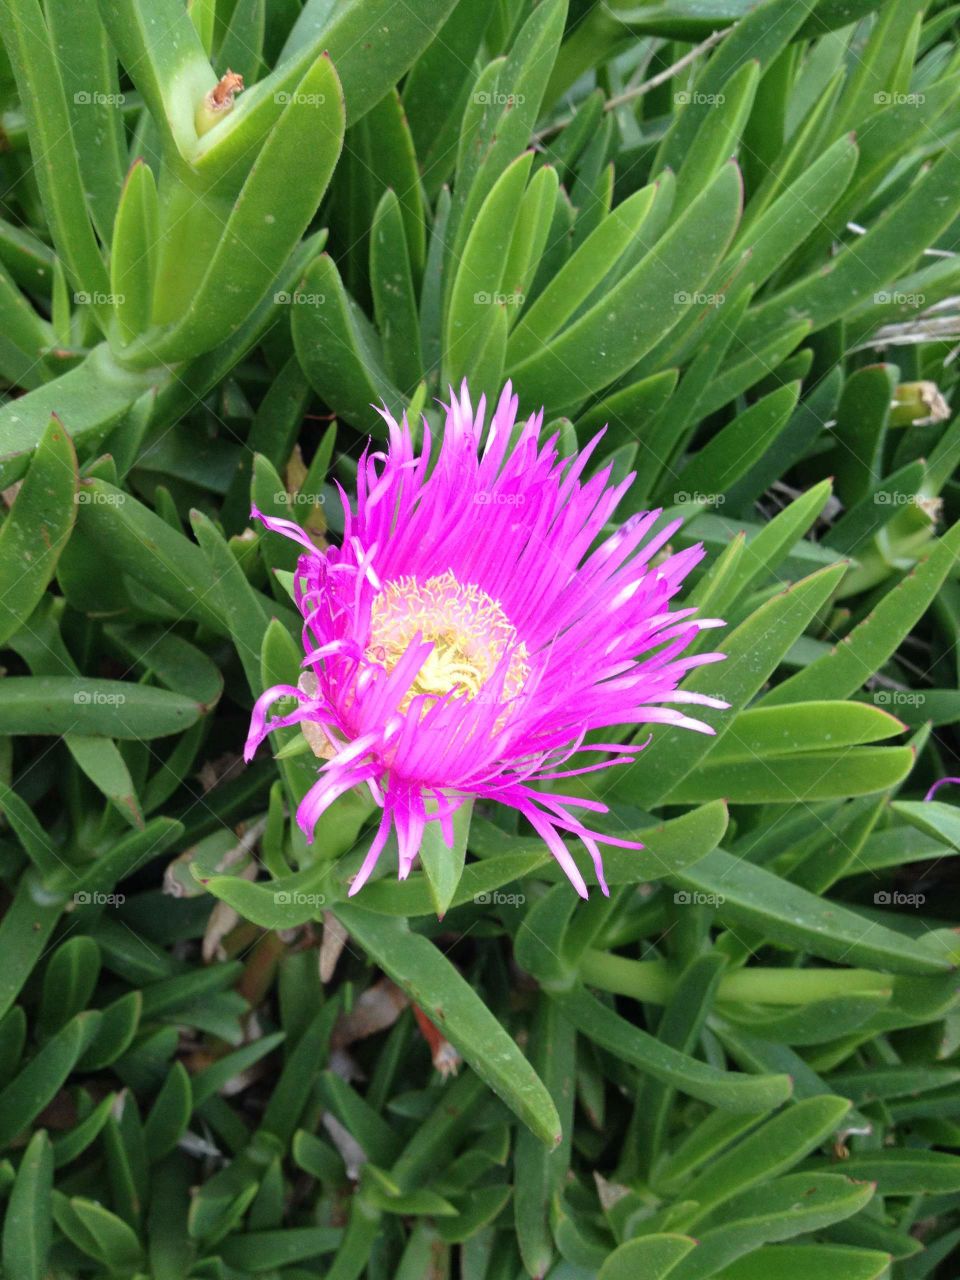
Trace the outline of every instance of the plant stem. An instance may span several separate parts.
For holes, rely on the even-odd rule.
[[[726,974],[720,981],[717,998],[721,1000],[780,1005],[800,1005],[841,995],[883,994],[891,991],[891,980],[885,975],[862,969],[799,969],[754,967]],[[581,961],[580,974],[585,982],[600,989],[657,1004],[668,1003],[676,983],[676,974],[665,961],[637,961],[591,949]]]
[[[641,84],[629,87],[623,92],[607,100],[604,105],[604,112],[614,110],[639,98],[666,82],[726,37],[733,28],[726,28],[712,32],[706,39],[669,66]],[[569,115],[550,124],[532,135],[533,141],[538,143],[560,131],[574,120],[574,115]]]

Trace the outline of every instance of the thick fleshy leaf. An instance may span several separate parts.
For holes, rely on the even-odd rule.
[[[696,866],[678,873],[675,878],[689,888],[708,896],[722,917],[750,925],[774,941],[844,963],[874,966],[894,973],[935,975],[952,967],[933,949],[872,919],[792,885],[768,871],[718,849],[700,859]]]
[[[338,158],[343,139],[344,111],[339,81],[328,57],[322,55],[307,71],[289,95],[284,110],[261,147],[257,159],[231,208],[214,252],[184,314],[173,324],[168,333],[149,338],[149,352],[153,362],[181,360],[208,351],[232,335],[270,288],[314,216]],[[286,174],[296,165],[299,180],[278,199]]]
[[[5,1147],[31,1124],[33,1120],[55,1095],[96,1033],[102,1015],[95,1011],[86,1011],[70,1020],[0,1092],[0,1147]]]
[[[792,1083],[786,1075],[750,1076],[716,1068],[682,1053],[642,1031],[614,1012],[583,988],[551,993],[565,1017],[584,1035],[602,1047],[677,1090],[724,1110],[754,1113],[762,1112],[786,1100],[792,1092]]]
[[[719,1280],[766,1280],[775,1267],[778,1280],[808,1280],[812,1272],[821,1280],[882,1280],[889,1273],[890,1253],[825,1245],[765,1246],[718,1272]]]
[[[155,179],[149,166],[141,159],[135,162],[128,174],[120,196],[115,223],[110,267],[116,324],[121,343],[129,343],[149,327],[152,305],[159,214]]]
[[[454,0],[407,0],[401,5],[392,0],[356,0],[334,7],[325,0],[307,0],[281,52],[281,62],[305,49],[328,51],[343,84],[348,122],[353,123],[376,105],[428,45],[454,6]]]
[[[197,137],[194,113],[202,98],[216,84],[216,76],[185,8],[175,0],[97,0],[103,22],[124,66],[135,75],[137,87],[143,96],[170,159],[190,156]]]
[[[589,393],[599,390],[638,361],[689,307],[697,305],[699,293],[729,244],[739,216],[741,196],[740,172],[728,163],[654,248],[598,302],[538,351],[511,364],[508,373],[530,399],[557,411],[582,402]]]
[[[188,729],[205,711],[196,701],[175,693],[129,682],[62,676],[8,677],[0,688],[0,732],[58,735],[77,733],[135,740],[166,736]]]
[[[685,686],[730,701],[732,709],[724,714],[731,724],[734,712],[744,707],[755,695],[841,579],[845,568],[840,566],[815,573],[765,603],[724,641],[725,661],[716,667],[710,666],[694,673]],[[636,764],[620,771],[613,784],[619,791],[631,774],[630,801],[649,807],[687,776],[718,740],[705,736],[694,739],[682,730],[659,730]]]
[[[928,608],[955,561],[960,547],[960,522],[934,544],[929,555],[888,592],[864,620],[829,653],[781,683],[763,696],[762,703],[766,707],[802,700],[807,696],[843,698],[856,691],[891,655],[914,624]]]
[[[355,905],[340,904],[336,909],[338,917],[366,952],[394,981],[401,985],[461,1053],[485,1083],[507,1103],[540,1140],[552,1147],[561,1141],[559,1118],[550,1094],[504,1028],[453,965],[430,942],[397,923],[390,923]]]
[[[40,600],[56,568],[59,555],[68,539],[76,517],[77,467],[73,444],[60,422],[53,418],[39,444],[27,476],[0,530],[0,644],[4,644],[27,620]]]
[[[48,1274],[48,1260],[52,1239],[52,1216],[51,1197],[54,1167],[52,1147],[46,1131],[41,1129],[34,1134],[22,1158],[7,1207],[2,1239],[2,1257],[4,1270],[25,1280],[42,1280]]]
[[[74,285],[96,309],[101,309],[109,290],[107,274],[88,213],[84,186],[70,120],[64,84],[45,15],[35,0],[3,0],[0,10],[4,19],[4,43],[17,83],[34,154],[33,170],[56,247]],[[91,85],[85,91],[91,95],[99,86]]]
[[[768,758],[750,753],[731,761],[710,758],[695,775],[690,774],[666,796],[666,803],[695,803],[721,797],[732,803],[775,803],[820,800],[873,794],[898,785],[910,772],[916,759],[910,747],[864,748],[837,751],[809,751],[799,755],[784,754]]]
[[[599,1273],[599,1280],[630,1280],[639,1274],[651,1280],[661,1280],[676,1273],[677,1266],[696,1246],[698,1242],[688,1237],[677,1234],[658,1234],[635,1239],[622,1245],[609,1255]]]
[[[310,382],[341,416],[363,430],[376,426],[371,406],[384,402],[397,417],[402,411],[403,397],[389,380],[377,349],[377,334],[346,292],[336,266],[329,256],[321,255],[311,265],[294,295],[291,325],[297,356]]]
[[[472,813],[472,802],[468,801],[457,810],[452,819],[453,827],[453,846],[448,847],[443,837],[440,822],[430,822],[425,829],[419,855],[424,874],[431,891],[438,917],[442,919],[452,902],[463,872]]]

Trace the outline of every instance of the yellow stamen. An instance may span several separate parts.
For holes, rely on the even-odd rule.
[[[408,576],[388,582],[372,604],[371,636],[366,655],[391,672],[417,634],[434,645],[400,707],[404,711],[416,695],[442,696],[456,689],[459,695],[471,701],[479,696],[507,649],[513,650],[502,692],[502,702],[515,697],[529,674],[528,652],[500,604],[475,585],[459,583],[450,571],[422,581]]]

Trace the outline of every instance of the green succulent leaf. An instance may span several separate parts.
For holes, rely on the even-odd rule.
[[[422,1279],[933,1280],[960,1247],[960,1041],[952,887],[960,845],[958,498],[960,7],[901,0],[240,0],[0,0],[0,1187],[0,1272],[14,1280],[76,1274],[109,1280]],[[509,613],[531,668],[487,747],[460,727],[421,748],[433,722],[364,697],[377,590],[400,577],[453,573],[469,527],[469,581]],[[507,466],[523,500],[471,525],[453,479],[471,465],[470,427],[445,432],[450,389],[486,406],[478,467]],[[403,809],[397,785],[432,815],[404,880],[395,872]],[[244,759],[257,699],[270,718],[295,716]],[[326,780],[340,791],[306,839],[304,798]],[[385,416],[407,423],[415,461],[397,472]],[[517,806],[520,790],[558,819],[550,845]],[[384,812],[397,819],[370,879],[356,883]],[[519,409],[508,435],[490,416],[509,378]],[[645,713],[640,677],[677,661]],[[507,533],[527,532],[508,586],[501,561]],[[555,636],[541,603],[566,586],[578,599],[558,606]],[[566,692],[591,678],[607,690],[573,705]],[[592,632],[599,583],[613,612]],[[265,527],[251,510],[290,523],[291,538]]]
[[[546,1088],[512,1040],[456,969],[431,943],[398,924],[386,925],[382,919],[357,906],[338,905],[337,916],[366,951],[411,997],[442,1030],[480,1076],[511,1107],[538,1138],[550,1147],[558,1145],[561,1135],[556,1108]]]
[[[599,1273],[600,1280],[625,1280],[638,1274],[648,1275],[653,1280],[659,1280],[676,1273],[678,1265],[697,1245],[696,1240],[677,1234],[656,1234],[629,1241],[616,1249],[608,1256]]]
[[[5,643],[25,624],[42,597],[55,571],[59,556],[69,537],[76,517],[77,467],[73,444],[60,422],[53,418],[41,439],[27,476],[0,530],[0,643]]]
[[[556,411],[577,404],[632,366],[694,302],[731,239],[740,213],[740,177],[735,165],[728,163],[653,249],[610,292],[541,349],[509,366],[507,372],[530,397]]]
[[[694,866],[677,874],[675,878],[689,888],[706,895],[716,904],[721,917],[753,926],[778,943],[797,946],[828,959],[875,966],[893,973],[933,975],[950,967],[948,962],[937,955],[935,950],[850,909],[822,899],[788,883],[766,869],[749,864],[717,848]]]

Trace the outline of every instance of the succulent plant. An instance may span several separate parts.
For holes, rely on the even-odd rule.
[[[957,988],[959,526],[960,78],[956,7],[905,0],[496,0],[0,0],[0,1274],[7,1280],[425,1280],[635,1280],[952,1280],[960,1232],[960,1017]]]

